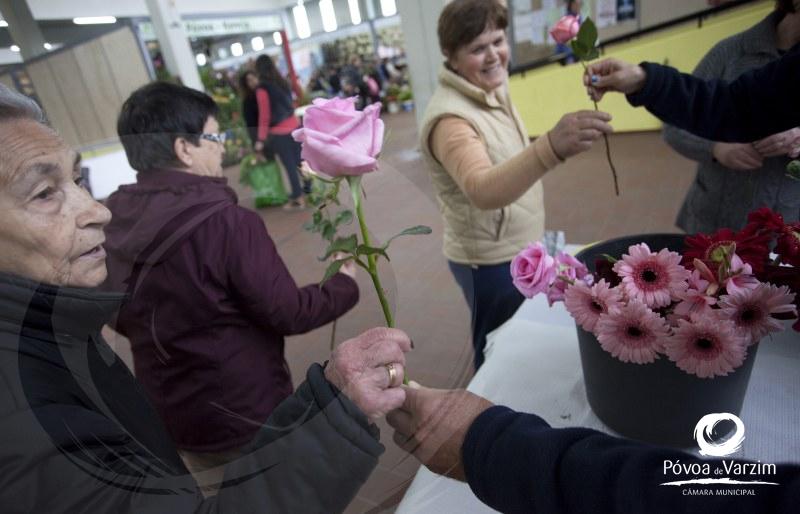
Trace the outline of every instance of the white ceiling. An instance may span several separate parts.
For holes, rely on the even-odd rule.
[[[79,2],[72,0],[27,0],[34,18],[39,20],[68,19],[81,16],[94,16],[109,15],[119,17],[133,17],[150,16],[144,0],[83,0]],[[244,12],[269,11],[296,4],[297,0],[170,0],[175,2],[178,10],[182,15],[205,14],[219,14]]]

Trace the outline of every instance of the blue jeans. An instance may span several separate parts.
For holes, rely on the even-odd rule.
[[[525,299],[513,284],[510,272],[510,262],[498,264],[473,267],[448,261],[451,271],[462,290],[471,312],[475,371],[485,362],[483,352],[486,345],[486,335],[510,319]]]

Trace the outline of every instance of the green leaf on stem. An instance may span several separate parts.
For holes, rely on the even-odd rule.
[[[580,41],[575,39],[570,42],[571,49],[575,55],[579,60],[583,61],[587,60],[586,57],[590,50]]]
[[[320,281],[319,286],[322,287],[325,283],[339,272],[344,263],[352,259],[352,256],[347,258],[338,260],[332,262],[328,267],[322,280]]]
[[[416,235],[427,235],[432,233],[432,229],[430,227],[422,225],[408,228],[397,234],[389,239],[386,243],[383,248],[386,249],[393,240],[399,237],[405,236]]]
[[[332,241],[336,234],[336,228],[333,223],[328,220],[324,220],[321,225],[322,236],[325,240]]]
[[[334,221],[334,224],[337,228],[341,225],[347,225],[353,222],[353,214],[351,210],[345,210],[338,213]]]
[[[324,256],[319,260],[324,261],[328,259],[336,253],[355,254],[358,244],[357,236],[353,234],[350,236],[334,240],[327,249]]]
[[[590,61],[596,59],[600,56],[600,51],[596,48],[592,48],[587,54],[584,59],[586,61]]]
[[[618,260],[618,259],[608,254],[602,254],[601,256],[607,260],[608,262],[612,263],[612,264],[617,262]]]
[[[356,253],[358,256],[367,255],[376,255],[383,256],[388,262],[390,259],[384,248],[373,247],[362,244],[357,247]]]
[[[575,39],[580,42],[582,47],[586,48],[588,50],[596,48],[598,39],[598,31],[596,26],[591,18],[588,17],[581,23],[579,31]]]

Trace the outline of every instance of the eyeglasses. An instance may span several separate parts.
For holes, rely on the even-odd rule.
[[[221,144],[224,144],[227,138],[227,133],[203,133],[198,136],[202,139]]]

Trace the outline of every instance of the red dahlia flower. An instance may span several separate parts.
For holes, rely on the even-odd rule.
[[[693,270],[694,266],[693,262],[696,257],[705,263],[712,271],[716,271],[725,258],[735,253],[746,263],[750,265],[756,275],[762,272],[769,259],[769,244],[771,240],[771,235],[767,233],[761,233],[755,224],[750,224],[738,233],[728,229],[722,229],[711,235],[699,234],[686,237],[682,263],[687,268]]]
[[[800,267],[800,222],[790,225],[786,225],[778,237],[775,252],[781,256],[781,262],[790,264],[796,267]]]
[[[763,207],[748,214],[748,225],[756,225],[758,229],[762,230],[770,231],[774,233],[781,232],[785,225],[784,219],[782,215],[774,212],[768,208]]]

